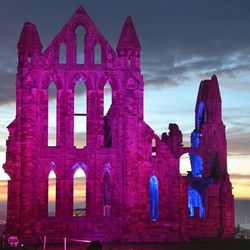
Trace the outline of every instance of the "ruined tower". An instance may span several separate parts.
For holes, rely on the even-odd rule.
[[[191,237],[233,237],[234,231],[233,204],[232,188],[227,171],[227,155],[225,129],[221,117],[221,98],[216,76],[201,82],[195,110],[195,128],[192,134],[190,147],[183,147],[181,132],[176,124],[170,124],[168,133],[163,133],[160,139],[143,120],[143,94],[144,84],[140,68],[140,54],[141,46],[131,17],[127,17],[122,28],[116,51],[108,43],[83,8],[80,6],[44,52],[35,24],[25,22],[17,45],[18,51],[18,63],[16,81],[16,118],[8,127],[9,133],[6,162],[3,167],[10,178],[8,186],[8,200],[6,234],[16,235],[25,241],[31,241],[40,236],[47,235],[53,240],[63,237],[78,239],[109,241],[180,241],[187,240]],[[75,214],[74,199],[74,175],[80,169],[86,177],[85,189],[86,195],[80,214]],[[49,124],[49,89],[52,84],[56,89],[55,127],[54,138],[51,143]],[[56,178],[56,197],[54,213],[50,215],[48,202],[49,176],[52,170]],[[179,173],[179,160],[184,153],[189,153],[192,168],[186,177]],[[107,113],[104,113],[104,89],[107,83],[111,86],[112,103]],[[77,85],[85,88],[84,107],[76,107]],[[78,138],[77,125],[85,130],[83,138]],[[76,31],[79,28],[83,30],[83,38],[80,44]],[[99,58],[97,52],[98,47],[100,52]]]

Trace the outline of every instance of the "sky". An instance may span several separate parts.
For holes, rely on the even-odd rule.
[[[250,198],[250,36],[250,0],[211,0],[207,1],[193,0],[90,0],[82,1],[72,0],[68,1],[58,0],[0,0],[0,166],[5,162],[6,139],[8,135],[7,126],[15,118],[15,77],[17,61],[17,52],[16,45],[24,22],[29,21],[36,24],[44,50],[78,7],[82,5],[110,44],[115,50],[121,29],[126,16],[131,16],[135,25],[142,49],[141,54],[141,67],[145,85],[144,102],[144,119],[158,135],[168,130],[168,123],[177,123],[182,131],[184,138],[184,144],[188,146],[190,134],[194,128],[194,111],[199,84],[201,80],[210,79],[213,74],[217,75],[221,90],[223,114],[223,121],[226,126],[228,149],[228,168],[234,188],[233,192],[236,198]],[[0,179],[6,178],[2,170],[0,170]]]

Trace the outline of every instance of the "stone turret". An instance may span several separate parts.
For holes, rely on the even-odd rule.
[[[202,149],[203,155],[203,175],[207,177],[218,177],[218,173],[220,173],[220,177],[224,177],[227,171],[226,150],[226,144],[225,127],[223,124],[221,110],[221,97],[217,78],[214,74],[211,78],[212,79],[201,81],[198,94],[195,111],[195,135],[193,131],[193,133],[198,141]]]
[[[222,123],[221,110],[221,99],[219,87],[217,78],[214,74],[211,79],[212,80],[207,80],[201,81],[200,85],[197,99],[195,112],[196,114],[196,129],[200,130],[204,122],[213,123]]]
[[[39,56],[41,55],[42,45],[40,41],[39,35],[38,33],[35,25],[29,22],[25,22],[19,38],[19,40],[17,44],[18,52],[18,67],[25,67],[31,64],[33,64],[37,62]]]
[[[117,47],[117,49],[118,57],[123,58],[127,63],[127,65],[133,65],[137,67],[141,66],[140,65],[140,60],[139,62],[140,57],[140,53],[141,47],[136,31],[135,27],[132,21],[132,20],[131,16],[127,17],[122,29]]]

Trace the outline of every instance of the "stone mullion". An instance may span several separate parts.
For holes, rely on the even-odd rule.
[[[63,97],[62,90],[57,87],[56,90],[56,146],[61,146],[61,142],[63,141],[61,137],[61,132],[62,134],[61,127],[62,127],[61,124],[63,113],[63,109],[62,105],[64,100]]]
[[[90,147],[95,147],[96,142],[95,141],[95,129],[96,125],[95,116],[95,108],[94,110],[95,102],[95,94],[93,90],[87,90],[87,127],[86,132],[87,130],[86,140],[87,138],[87,143],[86,145]]]
[[[65,144],[65,148],[70,150],[73,148],[74,144],[74,90],[72,89],[70,89],[66,91],[66,100],[67,100],[64,107],[65,113],[65,117],[64,125],[62,128],[62,134],[66,135],[65,136],[65,138],[61,142]]]
[[[104,143],[104,111],[103,113],[104,107],[104,101],[103,90],[97,90],[96,99],[95,116],[96,114],[96,129],[97,143],[98,147],[103,147]]]

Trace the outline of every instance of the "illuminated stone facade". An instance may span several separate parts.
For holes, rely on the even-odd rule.
[[[160,139],[143,120],[143,96],[144,84],[140,68],[140,43],[130,16],[127,18],[123,26],[116,51],[114,51],[91,20],[83,8],[79,7],[45,51],[42,47],[38,33],[34,24],[25,23],[18,43],[18,63],[16,83],[16,118],[8,127],[10,136],[7,141],[7,156],[4,168],[10,179],[8,189],[8,207],[6,233],[19,236],[26,242],[44,235],[54,239],[64,237],[79,239],[110,241],[184,241],[192,237],[234,237],[234,216],[232,188],[227,171],[227,152],[225,128],[221,119],[221,98],[216,76],[201,82],[195,112],[195,128],[191,138],[191,147],[183,147],[182,142],[182,134],[176,124],[169,124],[169,133],[163,133]],[[86,176],[86,216],[73,216],[73,175],[78,168],[82,169]],[[50,83],[56,84],[56,142],[54,146],[48,146],[48,90]],[[74,113],[74,89],[77,82],[87,85],[87,106],[86,113],[78,114]],[[86,146],[78,149],[74,144],[74,116],[86,116]],[[48,215],[48,176],[52,169],[56,174],[56,207],[54,216]],[[77,63],[77,41],[75,30],[80,25],[86,30],[83,43],[84,59],[83,63]],[[106,82],[112,87],[112,104],[107,114],[103,114],[103,92]],[[189,152],[192,166],[187,176],[182,176],[179,171],[180,156]],[[101,48],[100,64],[95,64],[95,49],[97,45]],[[60,50],[63,45],[66,51],[65,60],[61,60]]]

